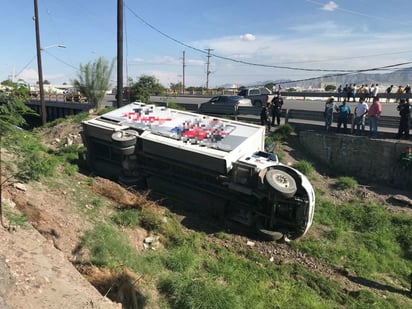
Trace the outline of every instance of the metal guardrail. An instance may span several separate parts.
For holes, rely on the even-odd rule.
[[[305,110],[297,109],[286,109],[282,111],[281,116],[284,120],[285,123],[294,124],[299,124],[300,128],[310,127],[313,128],[324,128],[324,116],[322,111]],[[260,108],[240,106],[236,112],[233,111],[233,107],[221,106],[217,109],[214,109],[214,113],[204,113],[213,116],[220,117],[224,116],[235,120],[244,121],[257,124],[260,124]],[[380,131],[385,131],[392,132],[399,127],[399,117],[391,116],[381,116],[379,119],[379,125]],[[198,106],[195,104],[178,104],[190,111],[198,113]],[[351,127],[353,115],[351,114],[348,120],[348,126]],[[336,123],[338,114],[334,112],[333,117],[333,122]],[[368,127],[368,121],[366,118],[366,124]]]
[[[344,93],[330,92],[294,92],[282,91],[281,94],[284,97],[302,98],[304,100],[311,98],[321,98],[334,97],[338,99],[338,100],[342,100],[348,96]],[[404,93],[399,94],[394,92],[392,93],[380,92],[377,96],[381,99],[391,100],[402,99],[412,99],[412,94]],[[366,94],[356,93],[354,97],[356,98],[365,97],[371,97]],[[353,99],[353,96],[349,97]]]

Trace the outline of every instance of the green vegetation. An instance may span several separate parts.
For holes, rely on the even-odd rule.
[[[337,188],[342,190],[355,188],[358,184],[358,183],[354,178],[345,176],[341,176],[343,177],[339,177],[336,182],[336,186]]]
[[[409,308],[410,302],[401,294],[409,284],[408,276],[412,268],[412,219],[410,215],[391,213],[384,205],[358,200],[345,203],[335,203],[321,197],[322,191],[317,189],[317,202],[312,233],[301,240],[293,242],[289,245],[304,253],[312,260],[319,259],[331,269],[344,269],[349,272],[348,279],[366,282],[373,286],[382,286],[378,294],[360,283],[360,290],[350,291],[347,285],[290,259],[286,258],[279,263],[274,263],[262,251],[234,240],[230,233],[219,231],[209,235],[199,232],[186,230],[170,212],[160,213],[143,204],[137,209],[120,208],[84,188],[94,184],[94,178],[83,179],[84,184],[65,175],[54,176],[58,171],[57,167],[77,166],[78,153],[82,151],[81,147],[74,145],[66,147],[60,144],[54,152],[42,146],[35,133],[19,130],[9,130],[0,145],[16,156],[16,168],[9,162],[5,168],[12,170],[14,167],[25,181],[40,180],[51,188],[63,188],[73,193],[68,207],[74,206],[93,226],[81,238],[81,247],[87,250],[90,264],[114,270],[126,267],[145,279],[145,289],[153,289],[164,308],[330,308]],[[160,236],[161,247],[156,250],[137,251],[124,232],[124,227],[132,228],[143,227],[152,235]],[[309,162],[299,161],[293,166],[307,175],[314,173],[313,167]],[[348,177],[342,177],[337,180],[337,186],[344,189],[356,186],[356,181]],[[24,224],[26,216],[15,216],[7,211],[6,217],[17,225]],[[291,132],[290,127],[280,131],[283,140]],[[139,292],[148,297],[152,295],[142,288]]]
[[[97,110],[101,109],[101,105],[107,89],[109,89],[110,83],[110,78],[114,65],[114,60],[112,60],[110,64],[107,60],[101,57],[96,60],[97,61],[87,63],[86,65],[80,65],[80,67],[78,75],[78,79],[73,80],[73,86],[79,90],[81,94],[85,95],[88,99],[89,102],[95,106]]]
[[[182,105],[172,102],[168,102],[168,104],[167,104],[169,108],[179,110],[186,110]]]
[[[406,286],[411,268],[412,248],[412,217],[392,213],[381,205],[362,201],[355,201],[338,205],[318,197],[317,208],[315,215],[315,226],[325,226],[323,234],[317,237],[307,237],[303,241],[292,245],[312,255],[322,259],[333,265],[349,269],[355,272],[360,276],[374,280],[379,272],[395,279],[402,280]]]
[[[16,172],[16,177],[21,181],[39,180],[43,177],[52,176],[55,174],[56,168],[59,162],[57,158],[54,156],[49,155],[47,149],[40,142],[38,137],[30,132],[19,130],[14,130],[4,137],[2,141],[1,146],[5,148],[10,152],[15,155],[18,172]]]
[[[314,168],[310,162],[303,160],[301,160],[296,162],[291,166],[294,168],[298,170],[305,175],[309,177],[309,176],[313,174],[314,170]]]
[[[292,134],[294,130],[292,126],[288,124],[287,124],[279,126],[276,131],[265,138],[265,142],[266,144],[270,144],[274,142],[278,142],[284,140],[286,140],[290,134]]]
[[[154,76],[141,75],[137,82],[133,82],[133,80],[129,81],[131,85],[130,92],[130,98],[131,102],[138,101],[148,103],[149,101],[150,95],[160,95],[164,93],[165,89]]]
[[[114,223],[120,226],[125,227],[135,227],[139,226],[139,215],[136,209],[119,209],[111,218]]]

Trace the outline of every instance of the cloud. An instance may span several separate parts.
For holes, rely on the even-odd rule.
[[[330,3],[325,4],[322,8],[324,10],[329,11],[333,11],[337,9],[338,9],[338,5],[333,1],[328,2]]]
[[[246,41],[255,41],[256,39],[256,37],[252,34],[248,33],[240,36],[241,40]]]
[[[31,83],[37,81],[38,81],[38,74],[37,70],[31,69],[25,69],[17,76],[16,77],[24,80]]]

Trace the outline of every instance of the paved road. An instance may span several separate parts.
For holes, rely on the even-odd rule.
[[[291,109],[297,109],[319,111],[323,111],[324,107],[324,101],[320,100],[306,100],[284,99],[284,108]],[[205,102],[210,98],[204,97],[188,97],[190,96],[182,97],[177,97],[151,96],[151,100],[154,102],[170,102],[188,104],[192,104],[197,105]],[[389,103],[385,103],[385,98],[382,102],[382,115],[389,116],[398,116],[399,114],[397,110],[396,111],[397,104],[393,102]],[[356,102],[349,102],[349,104],[353,113],[356,104]],[[368,102],[369,106],[371,105],[371,102]],[[338,101],[337,104],[341,104]]]

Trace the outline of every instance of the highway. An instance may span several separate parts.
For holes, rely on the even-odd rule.
[[[290,99],[284,98],[284,102],[283,109],[296,109],[318,111],[323,111],[324,109],[325,100],[302,100]],[[188,96],[178,96],[174,97],[170,96],[167,97],[163,96],[151,96],[151,102],[169,102],[184,104],[190,104],[197,105],[208,101],[210,97]],[[387,104],[385,98],[381,100],[382,110],[382,115],[389,116],[398,116],[399,114],[396,108],[398,104],[393,102]],[[352,101],[348,104],[350,105],[352,113],[353,112],[357,103]],[[342,102],[337,102],[336,102],[338,106]],[[373,103],[369,102],[368,104],[369,106]],[[194,106],[192,110],[196,109]]]

